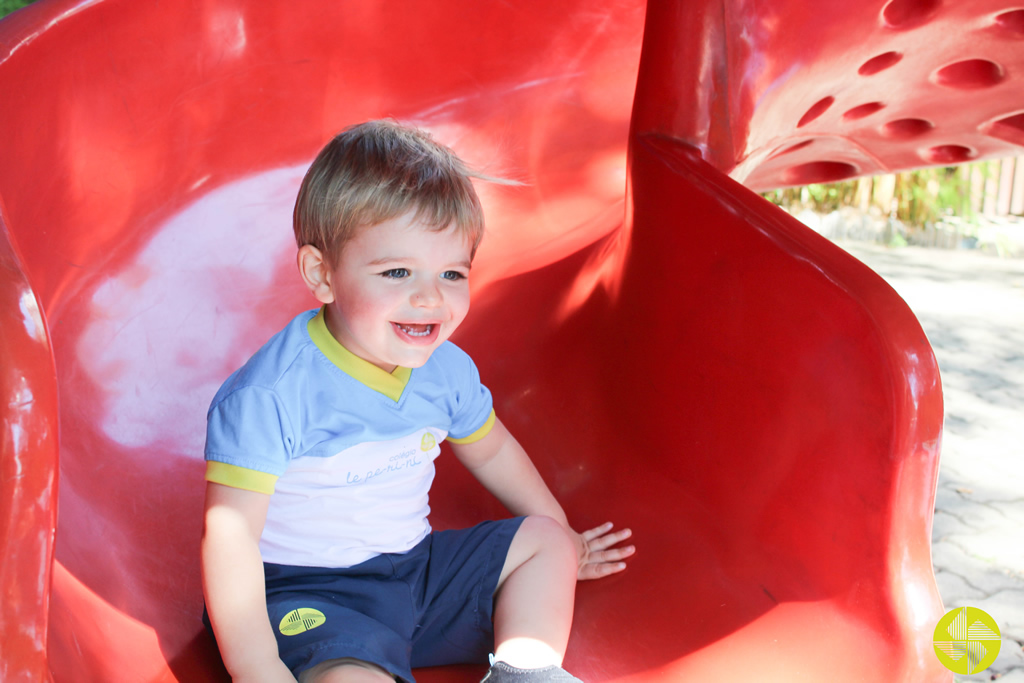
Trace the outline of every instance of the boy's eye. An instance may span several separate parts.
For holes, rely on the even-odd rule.
[[[409,276],[409,271],[405,268],[393,268],[395,269],[390,269],[381,273],[381,277],[382,276],[389,279],[399,279],[404,278]]]
[[[440,276],[444,279],[452,281],[458,281],[466,278],[465,275],[457,271],[446,271]]]

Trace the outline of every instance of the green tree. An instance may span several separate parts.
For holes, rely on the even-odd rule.
[[[990,173],[987,161],[964,167],[931,167],[895,174],[895,186],[893,194],[896,218],[912,229],[921,229],[947,216],[954,215],[968,220],[975,215],[971,199],[971,168],[980,168],[984,178]],[[835,183],[810,185],[773,190],[761,194],[768,200],[792,212],[809,209],[824,215],[845,206],[855,206],[857,202],[858,179]],[[876,192],[871,194],[871,203],[882,215],[889,215],[893,207]]]
[[[12,12],[33,3],[33,0],[0,0],[0,17],[3,17]]]

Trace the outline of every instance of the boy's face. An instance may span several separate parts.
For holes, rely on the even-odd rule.
[[[425,363],[433,351],[451,335],[468,313],[470,302],[468,278],[471,264],[470,241],[450,227],[441,231],[432,231],[413,219],[413,212],[405,215],[361,230],[345,244],[335,266],[329,272],[333,301],[327,303],[326,318],[328,329],[347,350],[390,373],[396,366],[419,367]]]

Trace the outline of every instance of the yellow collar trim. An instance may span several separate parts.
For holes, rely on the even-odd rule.
[[[335,339],[326,326],[324,310],[322,307],[319,312],[308,322],[307,327],[311,340],[328,359],[341,370],[363,384],[397,402],[400,398],[411,376],[411,369],[399,366],[390,374],[375,365],[357,356],[346,349]]]

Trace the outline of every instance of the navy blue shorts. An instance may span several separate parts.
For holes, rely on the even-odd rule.
[[[326,569],[264,564],[268,611],[278,643],[280,657],[295,675],[328,659],[353,658],[376,664],[406,682],[413,683],[411,668],[457,663],[485,663],[493,647],[493,595],[511,543],[523,518],[486,522],[468,529],[434,532],[407,553],[380,555],[348,569]]]

